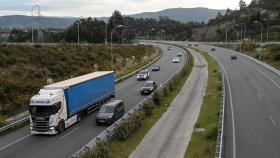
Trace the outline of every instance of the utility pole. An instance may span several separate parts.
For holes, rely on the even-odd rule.
[[[262,59],[261,55],[262,57],[262,45],[263,41],[262,43],[263,39],[262,41],[263,35],[262,36],[263,30],[263,26],[262,22],[258,21],[253,21],[256,23],[260,23],[261,25],[261,37],[260,50],[259,60],[261,61]]]

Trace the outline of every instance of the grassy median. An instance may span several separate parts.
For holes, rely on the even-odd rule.
[[[124,158],[129,156],[142,140],[148,132],[164,113],[175,98],[185,83],[192,69],[193,65],[193,58],[190,56],[187,63],[183,69],[180,74],[174,77],[173,82],[169,83],[168,90],[164,91],[163,89],[161,96],[160,99],[157,103],[159,104],[157,105],[154,104],[153,108],[144,108],[145,114],[143,121],[141,121],[141,125],[130,135],[125,139],[123,140],[116,137],[111,141],[106,143],[102,142],[98,145],[98,149],[94,149],[93,151],[87,153],[82,156],[84,158],[94,158],[98,157],[107,158]],[[149,113],[146,112],[149,111]]]
[[[218,130],[218,125],[219,111],[221,103],[221,73],[218,66],[217,62],[206,53],[196,49],[196,51],[202,54],[205,58],[208,63],[208,83],[206,91],[198,120],[195,126],[195,129],[192,135],[191,140],[188,146],[188,148],[185,154],[185,158],[213,158],[215,154],[215,149],[216,141]]]

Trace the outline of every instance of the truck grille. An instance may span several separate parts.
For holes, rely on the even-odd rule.
[[[49,131],[49,117],[33,117],[32,115],[33,130],[40,132],[44,132]]]

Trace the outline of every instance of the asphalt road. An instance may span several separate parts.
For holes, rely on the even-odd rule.
[[[42,136],[30,135],[29,126],[26,126],[7,135],[0,137],[0,157],[7,158],[24,158],[22,157],[31,158],[63,158],[68,157],[78,150],[96,136],[100,133],[105,130],[107,126],[96,126],[94,118],[95,118],[95,112],[92,114],[85,118],[80,122],[68,129],[62,134],[54,136]],[[171,50],[167,52],[167,46],[162,44],[155,44],[163,50],[163,56],[153,65],[160,65],[162,69],[158,72],[151,72],[151,79],[157,82],[158,84],[163,83],[177,72],[181,70],[183,66],[183,60],[185,60],[185,56],[181,56],[181,62],[177,64],[172,63],[173,57],[177,55],[178,52],[185,52],[180,48],[172,46]],[[121,99],[124,101],[126,110],[127,111],[132,108],[144,99],[146,97],[140,95],[139,90],[144,81],[136,81],[136,75],[131,77],[116,85],[116,99]]]
[[[280,135],[279,137],[280,129],[280,77],[271,71],[260,65],[244,57],[238,55],[238,60],[231,60],[230,57],[233,51],[220,48],[216,48],[216,51],[211,51],[211,46],[199,44],[198,48],[208,52],[214,56],[220,63],[225,73],[226,81],[226,115],[224,158],[280,158],[280,152],[279,148],[280,144]]]

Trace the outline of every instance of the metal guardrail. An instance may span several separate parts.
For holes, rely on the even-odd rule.
[[[160,55],[149,63],[142,67],[126,75],[115,80],[115,83],[119,82],[132,76],[137,73],[141,70],[146,68],[151,65],[159,59],[162,55],[162,51],[160,49],[159,52],[160,50]],[[0,128],[0,135],[3,131],[4,132],[10,129],[15,127],[16,126],[26,122],[30,120],[29,119],[30,115],[28,115],[28,116],[21,119],[15,122],[9,124]]]
[[[233,51],[234,50],[226,49],[221,47],[219,48],[226,50],[224,51],[228,51],[237,55],[239,55],[249,59],[254,62],[262,66],[263,66],[276,74],[280,76],[280,70],[277,69],[273,67],[268,64],[254,58],[248,55]]]
[[[219,122],[218,133],[217,137],[216,144],[215,158],[222,158],[223,152],[224,138],[225,122],[225,82],[224,73],[221,72],[221,102],[219,118]]]
[[[108,141],[112,139],[116,134],[118,129],[122,123],[123,122],[131,117],[132,114],[141,110],[144,103],[147,101],[152,99],[152,95],[154,94],[154,92],[151,94],[143,100],[137,105],[126,113],[123,117],[118,120],[113,124],[97,136],[84,146],[78,151],[71,156],[73,158],[77,158],[79,157],[83,154],[89,151],[94,148],[99,141]],[[157,91],[160,91],[165,88],[168,84],[173,78],[174,77],[182,71],[178,71],[166,81],[162,84],[161,85]],[[185,53],[184,52],[185,58],[187,60],[185,60],[183,65],[185,65],[188,59],[189,53]],[[187,52],[187,50],[185,51]]]
[[[29,121],[29,117],[31,116],[26,116],[28,117],[25,117],[17,121],[12,123],[0,128],[0,133],[1,133],[18,125],[26,122]]]

